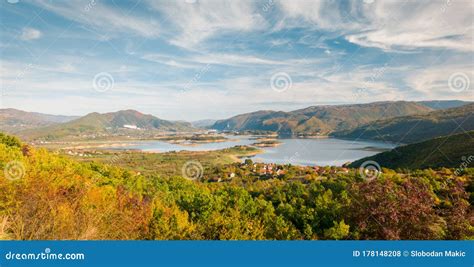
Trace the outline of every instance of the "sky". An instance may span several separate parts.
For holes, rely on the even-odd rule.
[[[82,115],[92,112],[109,112],[126,109],[133,109],[171,120],[221,119],[256,110],[292,110],[309,106],[405,100],[474,100],[474,0],[413,1],[365,0],[342,1],[328,0],[324,1],[292,0],[281,1],[171,0],[106,1],[0,0],[0,54],[1,108],[14,108],[51,114]]]

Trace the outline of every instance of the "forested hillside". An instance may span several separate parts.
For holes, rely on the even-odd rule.
[[[85,116],[69,122],[31,130],[20,132],[19,135],[30,140],[40,139],[45,140],[52,140],[69,138],[106,136],[110,136],[120,134],[134,136],[157,132],[172,131],[185,131],[194,130],[191,124],[183,122],[174,122],[160,119],[151,115],[141,113],[134,110],[123,110],[121,111],[101,114],[99,113],[91,113]],[[147,129],[146,133],[142,131]]]
[[[416,114],[423,114],[433,110],[427,106],[419,104],[415,102],[398,101],[396,102],[378,102],[365,104],[323,106],[315,106],[289,112],[277,111],[261,111],[239,115],[225,120],[218,121],[211,127],[218,130],[253,131],[270,131],[282,134],[326,135],[335,131],[347,130],[379,119]]]
[[[52,115],[33,112],[28,112],[15,109],[0,109],[0,131],[15,133],[28,129],[43,127],[55,124],[67,122],[75,119],[78,117],[70,116],[66,116]]]
[[[367,139],[396,142],[397,143],[414,143],[438,137],[474,130],[474,103],[459,107],[443,110],[437,110],[426,114],[406,116],[381,120],[361,126],[352,130],[339,132],[332,134],[336,137],[340,137],[354,139]]]
[[[458,134],[440,137],[422,142],[398,147],[390,151],[380,153],[373,156],[358,160],[351,164],[352,167],[358,167],[366,161],[371,160],[375,161],[383,167],[394,169],[400,168],[419,169],[445,167],[458,168],[464,164],[471,164],[474,160],[474,131],[459,133]]]

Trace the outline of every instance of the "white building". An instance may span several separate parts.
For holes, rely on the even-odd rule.
[[[125,124],[127,125],[123,125],[124,128],[131,129],[140,129],[135,125],[129,125]]]

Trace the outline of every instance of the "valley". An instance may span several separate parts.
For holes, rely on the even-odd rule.
[[[0,134],[0,166],[7,171],[0,173],[0,189],[7,194],[0,195],[1,211],[7,226],[3,228],[2,239],[31,240],[43,239],[196,240],[349,240],[448,239],[472,239],[474,216],[471,206],[474,201],[474,169],[467,167],[457,170],[444,168],[407,171],[386,169],[366,172],[359,168],[327,166],[297,166],[290,164],[258,163],[248,158],[241,162],[237,157],[247,157],[259,152],[256,148],[238,147],[215,151],[148,153],[129,151],[95,151],[88,156],[51,152],[24,144],[14,137]],[[396,216],[398,223],[382,224],[378,221],[391,221]],[[387,210],[387,206],[404,208]],[[367,221],[367,216],[374,216],[374,220]]]
[[[313,107],[288,113],[258,112],[215,122],[213,126],[199,127],[190,123],[164,120],[132,110],[100,114],[94,113],[67,121],[48,124],[33,124],[16,133],[23,141],[13,136],[10,128],[1,128],[0,139],[0,190],[7,193],[0,196],[0,217],[7,223],[0,238],[28,240],[44,239],[197,240],[333,240],[470,239],[474,236],[474,187],[472,111],[473,104],[451,102],[431,107],[414,102],[378,102],[369,104]]]
[[[397,146],[474,130],[474,104],[461,101],[428,101],[416,102],[396,101],[351,105],[315,106],[289,112],[262,111],[236,116],[227,120],[216,121],[211,127],[212,120],[199,121],[193,124],[208,125],[198,129],[191,123],[165,120],[133,110],[126,110],[101,114],[95,112],[79,118],[62,116],[56,117],[42,114],[42,118],[56,119],[48,125],[32,123],[20,132],[12,131],[7,126],[0,129],[6,132],[15,134],[34,146],[80,154],[85,150],[126,151],[153,153],[165,153],[173,151],[215,151],[240,146],[257,148],[260,152],[253,156],[255,160],[268,163],[290,163],[300,165],[320,166],[335,165],[339,166],[392,149]],[[29,113],[20,111],[4,110],[0,114],[10,114],[7,119],[0,119],[0,125],[4,125],[27,118],[37,118],[39,113]],[[442,161],[437,166],[444,166]],[[13,114],[19,114],[17,119]]]

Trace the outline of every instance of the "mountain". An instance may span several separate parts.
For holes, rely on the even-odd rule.
[[[447,167],[452,168],[460,168],[464,163],[472,167],[474,164],[474,131],[470,131],[457,134],[432,139],[418,143],[398,147],[390,151],[380,153],[373,156],[358,160],[349,165],[352,167],[359,167],[363,162],[371,160],[376,162],[382,167],[394,169],[400,168],[417,169]]]
[[[433,109],[414,102],[398,101],[396,102],[378,102],[366,104],[314,106],[289,112],[277,111],[259,111],[240,115],[224,120],[218,121],[211,127],[218,130],[228,130],[243,131],[247,130],[258,131],[268,131],[277,132],[283,134],[327,135],[335,131],[340,131],[349,129],[380,119],[400,116],[426,113],[432,111]]]
[[[45,114],[33,112],[28,112],[15,109],[0,109],[0,131],[11,133],[16,133],[23,130],[37,128],[55,124],[67,122],[79,118],[72,116],[66,116]]]
[[[421,104],[425,106],[436,110],[453,108],[458,107],[460,107],[464,105],[472,103],[472,102],[463,101],[457,100],[435,100],[431,101],[418,101],[417,103]]]
[[[464,131],[474,130],[474,102],[460,107],[442,110],[437,110],[426,114],[405,116],[381,120],[358,127],[352,130],[333,133],[333,136],[337,137],[353,139],[363,139],[380,140],[401,143],[413,143],[422,141],[437,137],[458,133]]]
[[[166,132],[189,131],[194,129],[189,123],[181,122],[174,122],[160,119],[151,115],[143,114],[134,110],[124,110],[122,111],[102,114],[96,113],[91,113],[78,119],[65,123],[22,132],[18,133],[21,137],[29,139],[40,139],[51,140],[63,138],[80,137],[91,137],[117,135],[125,134],[135,136],[140,136],[153,134],[157,132]]]
[[[203,119],[205,120],[200,120],[191,122],[192,125],[197,128],[207,128],[213,126],[216,121],[217,120],[209,119]]]

